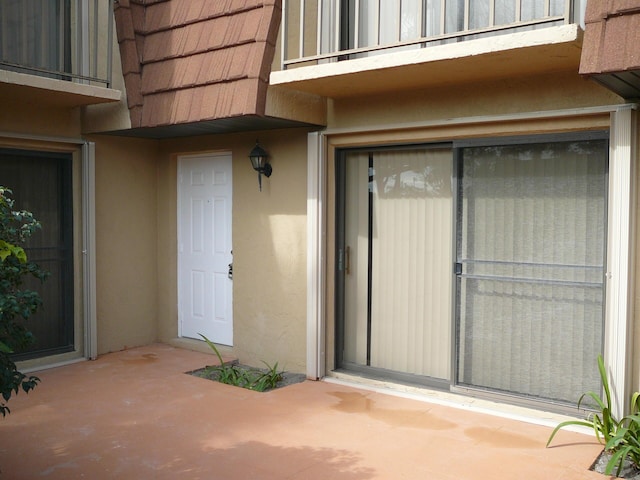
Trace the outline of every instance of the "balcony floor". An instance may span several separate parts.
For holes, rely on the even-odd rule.
[[[579,433],[560,431],[552,448],[544,448],[551,428],[471,411],[327,382],[304,382],[266,393],[258,393],[198,378],[183,373],[215,362],[213,356],[162,345],[152,345],[102,356],[98,359],[39,372],[42,383],[28,395],[21,393],[8,402],[13,413],[0,420],[0,467],[3,479],[115,479],[317,479],[520,479],[603,479],[602,475],[587,470],[601,449],[593,437]]]

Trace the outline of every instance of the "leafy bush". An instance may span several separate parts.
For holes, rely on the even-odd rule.
[[[40,380],[34,376],[28,376],[18,371],[10,355],[27,347],[34,342],[33,336],[24,325],[24,320],[28,319],[41,305],[41,300],[37,292],[23,289],[23,279],[30,275],[42,280],[48,275],[39,268],[37,264],[28,261],[27,256],[22,246],[29,237],[40,228],[40,224],[29,211],[14,211],[14,201],[10,198],[11,190],[0,186],[0,393],[4,401],[0,401],[0,413],[4,416],[11,412],[5,403],[21,389],[25,392],[32,390]]]
[[[207,367],[207,373],[214,373],[218,382],[245,388],[260,392],[275,388],[282,379],[282,371],[278,371],[278,362],[271,366],[264,362],[268,370],[264,371],[253,368],[242,367],[236,364],[230,363],[225,363],[220,353],[215,344],[202,334],[199,334],[213,351],[218,358],[220,365]]]

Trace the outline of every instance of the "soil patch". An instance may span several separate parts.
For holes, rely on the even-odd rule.
[[[294,384],[303,382],[306,378],[306,374],[294,373],[283,371],[285,372],[281,372],[281,379],[279,380],[274,388],[264,390],[264,392],[285,387]],[[209,366],[188,372],[187,373],[194,376],[214,381],[219,381],[219,371],[212,367]],[[235,368],[248,372],[258,372],[267,373],[268,369],[262,369],[240,364],[234,364]]]
[[[629,461],[625,461],[622,469],[618,477],[630,480],[640,480],[640,470]],[[611,457],[610,453],[603,451],[594,462],[590,469],[604,475],[607,464]],[[614,478],[617,468],[617,466],[613,472]]]

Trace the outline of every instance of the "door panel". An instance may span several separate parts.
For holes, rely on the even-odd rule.
[[[231,222],[232,192],[231,155],[199,155],[182,157],[179,161],[179,246],[178,266],[179,276],[179,316],[181,336],[200,339],[200,333],[217,343],[233,345],[232,296],[232,281],[229,272],[232,261]]]
[[[599,391],[599,376],[595,368],[597,355],[602,352],[604,307],[604,261],[606,222],[606,175],[608,146],[606,140],[582,141],[466,148],[462,149],[459,220],[458,267],[461,274],[458,281],[458,305],[459,325],[457,382],[461,384],[569,403],[574,402],[584,391]]]
[[[345,238],[344,313],[344,362],[383,370],[447,380],[450,374],[451,314],[451,289],[453,198],[451,187],[453,157],[449,148],[420,148],[401,150],[348,153],[345,158],[344,221]]]

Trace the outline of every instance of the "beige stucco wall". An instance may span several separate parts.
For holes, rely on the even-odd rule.
[[[34,136],[49,136],[79,138],[81,129],[80,123],[81,113],[79,108],[67,108],[53,105],[45,108],[38,108],[37,98],[28,101],[25,97],[1,95],[2,106],[0,110],[0,132],[4,132]]]
[[[271,131],[165,140],[160,143],[158,199],[158,271],[159,275],[158,332],[160,341],[172,341],[178,334],[177,311],[177,217],[177,157],[182,154],[216,151],[231,152],[233,160],[233,224],[232,228],[234,263],[233,292],[234,347],[223,351],[232,353],[243,363],[262,367],[262,362],[275,363],[289,371],[304,372],[306,357],[306,129]],[[273,173],[269,179],[263,177],[263,191],[259,192],[257,174],[251,167],[248,155],[257,138],[270,155]]]
[[[328,128],[349,128],[370,126],[411,124],[416,122],[439,121],[445,123],[451,119],[456,119],[582,107],[623,103],[621,98],[592,82],[579,77],[576,72],[559,72],[554,74],[503,79],[419,90],[367,97],[356,97],[334,100],[330,103],[328,115]]]
[[[98,354],[154,342],[157,337],[157,245],[158,241],[157,216],[157,142],[108,136],[94,136],[89,139],[96,142],[95,182],[96,279]]]

